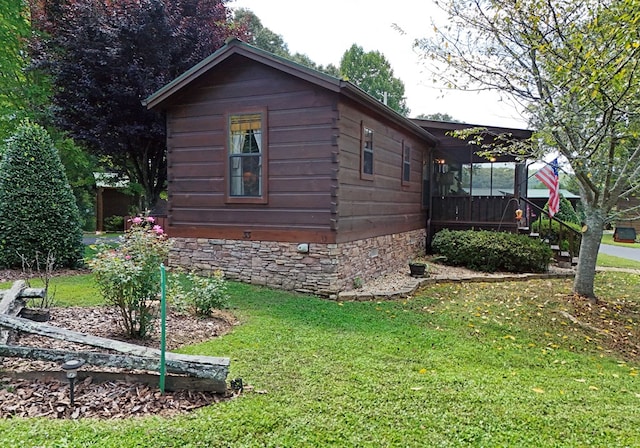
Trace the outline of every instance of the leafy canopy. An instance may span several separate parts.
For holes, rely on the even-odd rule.
[[[263,26],[259,18],[251,10],[241,8],[235,11],[234,20],[240,25],[246,27],[248,35],[248,42],[257,47],[305,66],[328,74],[335,77],[340,77],[350,81],[370,95],[382,102],[386,100],[388,106],[405,116],[410,112],[406,104],[404,83],[400,79],[393,76],[393,70],[383,54],[377,51],[365,52],[363,48],[355,44],[343,54],[339,68],[331,64],[323,66],[316,63],[305,54],[297,53],[292,54],[282,36]]]
[[[302,65],[339,78],[339,69],[331,63],[325,66],[315,63],[308,55],[300,53],[291,53],[283,37],[263,25],[260,19],[251,10],[244,8],[238,8],[234,14],[234,21],[238,27],[246,29],[246,41],[252,45],[281,57],[285,58]]]
[[[378,51],[365,52],[361,46],[354,44],[344,53],[340,62],[340,73],[342,77],[350,81],[369,94],[380,101],[386,101],[387,105],[401,114],[407,116],[410,111],[406,104],[404,83],[398,78],[394,77],[394,72],[384,55]]]
[[[48,100],[50,86],[48,78],[30,67],[30,55],[29,40],[31,32],[29,9],[26,1],[13,0],[0,2],[0,57],[0,141],[8,138],[24,118],[41,119],[45,111],[44,105]]]
[[[166,185],[166,137],[164,115],[146,109],[140,104],[143,99],[222,46],[227,36],[242,36],[242,29],[231,26],[224,0],[115,0],[108,2],[97,0],[57,2],[52,0],[45,3],[40,12],[38,25],[51,36],[46,48],[46,57],[53,74],[55,86],[54,102],[56,124],[73,138],[83,142],[90,151],[127,175],[143,189],[147,207],[153,207]],[[55,4],[57,8],[46,7]]]

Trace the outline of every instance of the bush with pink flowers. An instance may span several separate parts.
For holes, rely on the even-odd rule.
[[[97,255],[89,263],[95,276],[98,287],[107,304],[116,307],[119,311],[121,328],[130,336],[141,338],[147,337],[151,331],[157,314],[158,295],[160,291],[160,266],[167,258],[170,244],[161,226],[156,225],[152,217],[136,217],[131,220],[131,227],[124,235],[116,248],[106,245],[99,246]]]

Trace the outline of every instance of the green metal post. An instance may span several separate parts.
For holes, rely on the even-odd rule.
[[[164,394],[165,390],[165,385],[166,367],[165,363],[166,341],[166,273],[164,264],[160,264],[161,278],[161,325],[160,354],[160,375],[159,386],[161,394]]]

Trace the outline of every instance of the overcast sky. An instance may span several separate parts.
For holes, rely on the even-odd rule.
[[[432,77],[420,63],[420,54],[412,49],[412,39],[428,35],[432,29],[432,16],[439,11],[430,0],[396,0],[392,2],[377,0],[232,0],[227,4],[232,8],[248,8],[258,16],[265,27],[282,36],[292,53],[298,52],[308,55],[314,62],[324,65],[331,63],[338,66],[343,53],[355,43],[363,47],[365,51],[380,51],[390,63],[396,77],[404,82],[408,106],[411,110],[410,115],[438,113],[447,113],[456,119],[467,123],[511,127],[526,127],[526,124],[513,108],[504,102],[500,102],[495,94],[451,91],[443,92],[433,86]],[[393,27],[394,22],[405,31],[404,36]]]

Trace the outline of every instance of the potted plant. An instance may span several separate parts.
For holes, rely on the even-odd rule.
[[[413,277],[426,277],[427,268],[428,266],[426,262],[422,260],[417,259],[409,261],[410,275]]]

